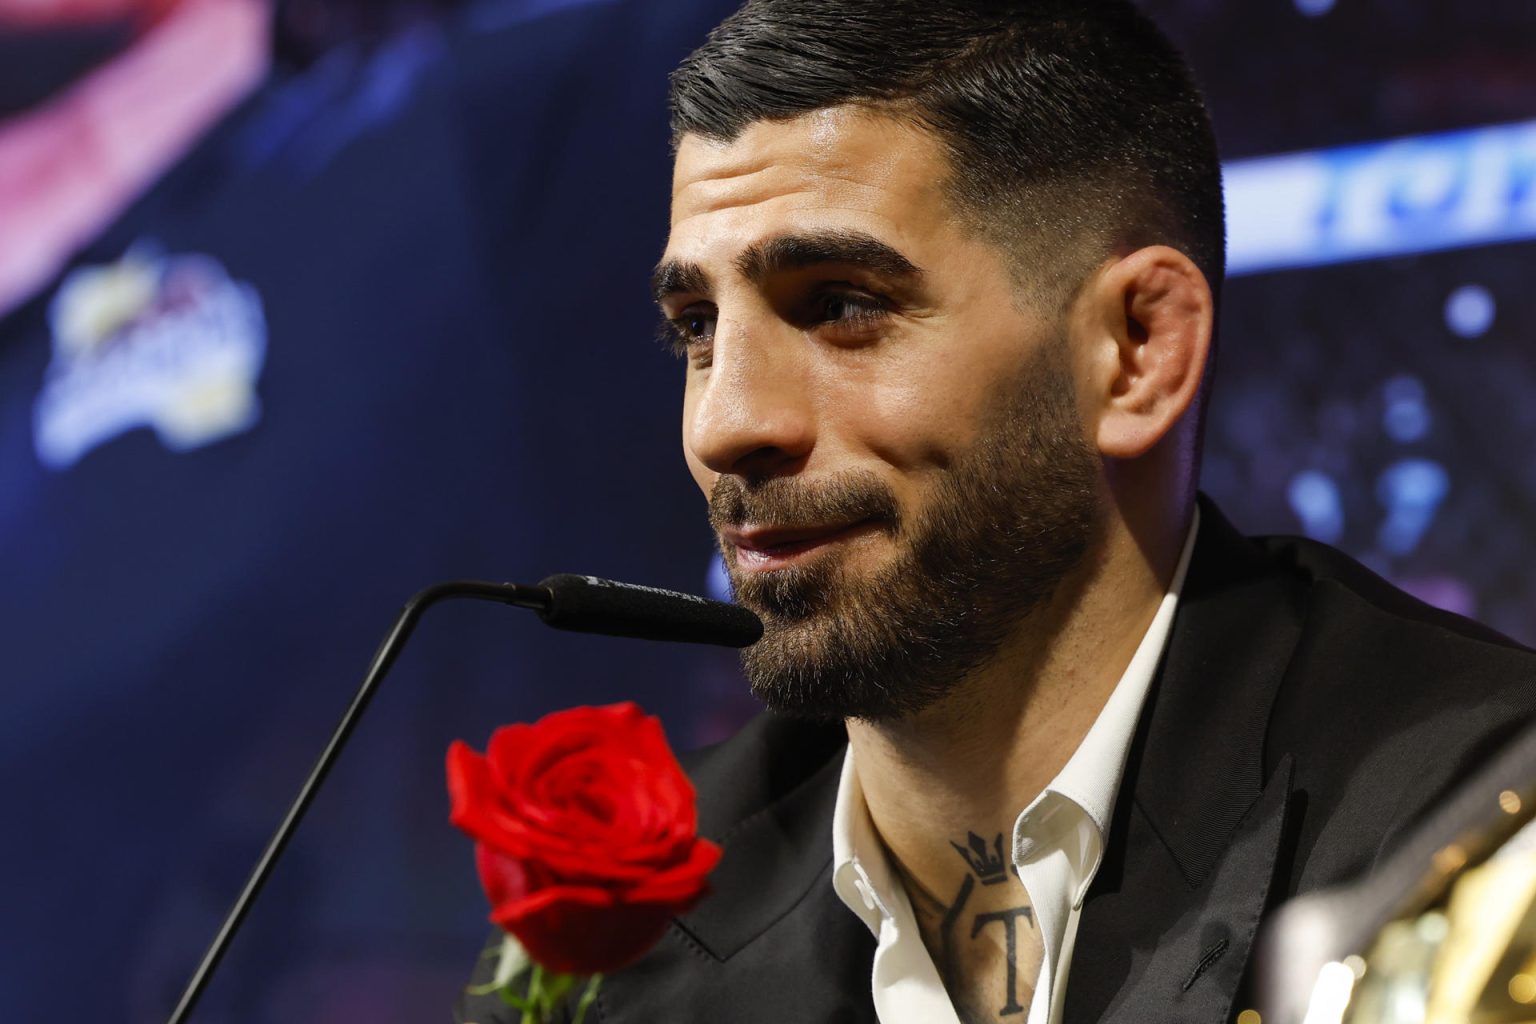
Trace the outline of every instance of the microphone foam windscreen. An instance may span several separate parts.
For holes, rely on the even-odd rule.
[[[549,590],[552,599],[549,608],[539,614],[548,625],[566,630],[651,639],[744,647],[761,638],[763,627],[757,616],[745,608],[673,591],[572,574],[558,574],[542,580],[539,585]]]

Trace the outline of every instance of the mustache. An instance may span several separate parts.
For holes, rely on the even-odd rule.
[[[777,477],[753,483],[733,476],[720,476],[711,492],[709,502],[709,521],[717,533],[727,528],[740,528],[746,525],[786,528],[871,521],[896,526],[900,520],[900,511],[894,493],[871,471],[844,471],[812,485],[790,477]]]

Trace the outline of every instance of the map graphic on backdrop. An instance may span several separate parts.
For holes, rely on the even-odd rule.
[[[169,450],[185,451],[250,429],[260,415],[255,386],[263,362],[267,338],[260,299],[251,285],[235,282],[215,259],[203,255],[158,256],[149,245],[138,244],[114,265],[78,267],[64,279],[49,307],[53,355],[35,411],[36,448],[41,462],[53,469],[68,468],[91,449],[129,429],[148,425]]]

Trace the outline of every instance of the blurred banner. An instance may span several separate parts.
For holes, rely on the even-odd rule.
[[[0,0],[0,628],[3,938],[0,1019],[162,1020],[401,603],[425,584],[457,576],[530,581],[563,570],[719,595],[705,512],[677,450],[681,370],[657,347],[646,279],[666,237],[670,164],[665,75],[734,4],[731,0],[286,0]],[[1146,7],[1184,43],[1209,92],[1229,166],[1233,252],[1204,485],[1241,526],[1334,541],[1421,597],[1536,642],[1536,459],[1517,441],[1536,436],[1536,120],[1536,8],[1522,0],[1456,2],[1147,0]],[[485,938],[484,910],[464,843],[447,825],[441,759],[452,737],[480,745],[496,725],[577,703],[634,699],[661,715],[680,748],[720,739],[753,711],[730,653],[555,634],[495,606],[445,606],[428,615],[198,1010],[197,1021],[291,1024],[441,1020]]]
[[[1536,121],[1236,162],[1223,168],[1229,222],[1228,273],[1240,274],[1536,238]]]

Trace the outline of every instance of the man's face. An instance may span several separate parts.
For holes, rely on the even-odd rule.
[[[947,157],[931,136],[898,120],[840,106],[779,123],[757,123],[728,145],[685,136],[675,167],[671,236],[656,278],[657,294],[688,361],[683,437],[688,465],[705,495],[738,600],[762,614],[767,631],[744,661],[755,692],[778,709],[832,717],[887,718],[917,712],[947,694],[991,655],[1081,560],[1099,518],[1099,459],[1083,442],[1070,346],[1057,319],[1036,313],[1022,300],[1003,252],[966,229],[942,192]]]

